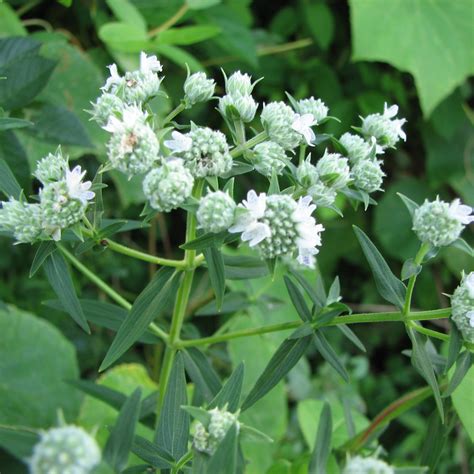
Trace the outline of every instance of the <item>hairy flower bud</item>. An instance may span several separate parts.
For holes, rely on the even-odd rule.
[[[346,148],[347,152],[347,156],[352,163],[356,163],[361,160],[365,160],[369,158],[372,150],[373,145],[368,141],[357,135],[349,133],[344,133],[339,140],[342,145]]]
[[[42,231],[42,212],[39,204],[32,204],[19,201],[11,197],[10,200],[5,202],[0,202],[0,228],[12,233],[16,240],[20,243],[30,243],[34,242],[39,238]]]
[[[402,128],[402,127],[406,121],[405,119],[394,119],[398,112],[398,105],[393,105],[389,107],[385,104],[383,114],[372,114],[362,119],[362,133],[368,137],[372,136],[382,148],[394,147],[398,142],[400,138],[406,141],[406,135]]]
[[[350,169],[348,165],[348,160],[337,153],[327,153],[327,150],[323,157],[316,163],[316,170],[321,181],[329,187],[337,190],[346,186],[350,180]]]
[[[245,122],[253,121],[258,105],[251,95],[242,96],[236,94],[232,96],[230,95],[223,96],[219,101],[219,109],[224,116],[231,120],[239,119]]]
[[[259,144],[253,148],[251,157],[253,165],[258,172],[267,177],[271,178],[273,171],[278,175],[280,175],[285,167],[289,157],[286,155],[285,150],[275,142],[267,141]]]
[[[236,205],[234,201],[227,193],[220,191],[208,193],[205,197],[201,199],[196,215],[199,226],[201,228],[206,232],[210,232],[217,233],[228,229],[233,224]]]
[[[104,93],[98,97],[95,103],[92,103],[92,111],[90,111],[93,120],[95,120],[101,127],[107,124],[111,115],[117,114],[121,113],[125,105],[121,99],[117,95],[109,93]]]
[[[306,114],[312,114],[317,124],[327,117],[329,109],[324,103],[321,99],[314,99],[314,97],[309,98],[298,101],[298,111],[301,115]]]
[[[68,169],[68,160],[62,154],[61,150],[59,148],[54,154],[50,153],[45,157],[38,161],[36,165],[36,169],[34,175],[43,185],[53,181],[59,181],[65,177],[66,169]]]
[[[191,195],[194,182],[194,179],[189,170],[185,167],[182,159],[177,158],[173,158],[161,166],[150,171],[146,176],[143,182],[143,189],[145,196],[149,199],[151,207],[162,212],[167,212],[177,208],[185,202]]]
[[[226,81],[226,93],[233,97],[236,96],[247,96],[251,95],[254,86],[249,75],[245,73],[243,75],[239,70],[230,76]]]
[[[205,73],[201,72],[197,72],[189,76],[184,83],[184,90],[185,94],[184,98],[186,105],[191,106],[200,102],[205,102],[211,99],[214,94],[215,88],[215,83],[213,79],[208,79]]]
[[[278,143],[284,150],[289,150],[293,149],[305,141],[303,135],[294,129],[293,125],[298,118],[298,115],[289,106],[282,102],[273,102],[264,106],[261,115],[261,121],[271,141]]]
[[[357,456],[350,459],[347,463],[344,469],[343,474],[394,474],[394,469],[389,465],[385,462],[379,459],[370,457],[364,458],[360,456]]]
[[[99,448],[95,440],[86,431],[79,427],[75,426],[64,426],[66,427],[53,428],[42,433],[40,440],[34,447],[32,456],[29,460],[30,470],[32,474],[45,474],[60,473],[87,474],[91,473],[94,467],[100,463],[101,455]]]
[[[224,134],[206,127],[195,127],[185,136],[192,140],[190,148],[181,154],[187,166],[195,177],[217,176],[221,176],[230,171],[232,164],[232,158],[230,154],[228,145]]]
[[[353,167],[351,171],[351,175],[353,179],[353,184],[358,188],[368,193],[372,193],[376,191],[381,190],[381,186],[385,175],[381,167],[381,161],[369,160],[359,160]]]
[[[328,207],[332,206],[335,202],[337,194],[336,190],[332,188],[327,186],[323,182],[319,181],[309,187],[307,191],[308,195],[310,195],[314,204],[315,204],[319,207]]]
[[[435,201],[431,201],[426,200],[420,207],[415,210],[413,218],[413,230],[421,241],[429,243],[436,247],[446,246],[458,239],[465,226],[474,221],[474,216],[471,216],[472,208],[461,204],[459,199],[455,199],[450,205],[437,197]]]
[[[474,272],[470,272],[467,276],[463,274],[460,285],[456,288],[451,298],[452,315],[452,319],[463,336],[465,340],[470,343],[474,343]]]

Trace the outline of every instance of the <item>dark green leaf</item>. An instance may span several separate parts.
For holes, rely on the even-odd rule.
[[[141,391],[138,387],[122,406],[115,424],[104,448],[103,454],[104,458],[113,469],[117,472],[122,472],[127,465],[128,455],[131,449],[134,437],[135,430],[138,420],[140,405]]]
[[[178,272],[174,272],[172,268],[163,267],[157,272],[152,280],[137,298],[126,318],[121,325],[99,369],[101,371],[107,368],[129,349],[143,334],[147,329],[149,324],[171,305],[177,290],[180,278]]]
[[[173,367],[169,378],[165,396],[155,436],[155,443],[170,453],[176,461],[186,453],[187,447],[190,423],[189,414],[180,407],[187,404],[186,383],[183,358],[182,354],[178,352],[175,357]]]
[[[199,421],[206,427],[208,426],[211,420],[211,414],[206,410],[205,409],[194,406],[185,405],[180,407],[188,413],[195,419]]]
[[[397,306],[400,310],[403,308],[406,292],[406,288],[402,282],[393,274],[383,257],[365,233],[357,227],[353,226],[357,238],[367,259],[372,271],[379,294],[386,300]]]
[[[219,249],[213,245],[203,250],[207,265],[211,283],[216,299],[216,304],[219,311],[222,306],[223,298],[225,291],[225,274],[224,259]]]
[[[4,449],[12,454],[19,459],[23,460],[31,456],[34,446],[39,440],[39,434],[32,430],[22,427],[0,425],[0,446]]]
[[[229,378],[215,397],[209,404],[208,408],[216,408],[214,407],[223,408],[226,404],[228,411],[235,413],[239,406],[242,388],[244,373],[244,365],[242,361],[234,370]]]
[[[188,250],[197,250],[201,251],[204,249],[208,248],[213,245],[220,246],[222,242],[227,234],[227,232],[223,232],[219,233],[207,233],[200,236],[199,237],[180,246],[181,249]]]
[[[455,324],[451,324],[449,345],[447,361],[445,371],[446,374],[457,360],[458,356],[463,344],[463,338],[460,332]]]
[[[296,364],[304,354],[311,340],[311,336],[307,336],[299,339],[285,339],[279,347],[247,396],[242,406],[242,411],[248,409],[273,388]]]
[[[236,474],[237,461],[238,439],[237,427],[234,423],[229,429],[223,439],[219,444],[215,452],[209,461],[208,469],[207,473],[218,474]]]
[[[347,383],[349,382],[349,376],[342,362],[334,350],[328,342],[323,333],[321,329],[320,329],[314,333],[313,340],[314,344],[316,348],[324,359],[336,370]]]
[[[401,277],[402,281],[408,280],[410,277],[418,275],[421,271],[422,270],[422,266],[416,263],[415,262],[413,258],[411,258],[406,260],[403,264],[401,272]]]
[[[29,160],[24,147],[16,135],[13,131],[6,131],[4,132],[0,132],[0,159],[3,160],[14,173],[15,178],[19,185],[23,190],[25,195],[29,195],[32,179]],[[0,81],[0,88],[1,86],[1,79]]]
[[[336,276],[329,290],[328,295],[326,302],[326,305],[330,305],[337,302],[341,299],[340,294],[340,285],[339,278]]]
[[[308,322],[305,322],[305,323],[295,330],[288,338],[289,339],[297,339],[308,336],[313,334],[314,330],[313,326]]]
[[[409,212],[411,217],[413,218],[414,213],[419,206],[417,203],[401,193],[397,193],[397,194],[402,200]]]
[[[336,326],[344,335],[347,339],[348,339],[357,347],[363,352],[367,352],[366,348],[362,342],[352,330],[346,325],[341,324]]]
[[[320,416],[314,448],[311,457],[308,473],[311,474],[326,474],[327,470],[327,463],[331,449],[332,427],[332,421],[331,410],[329,404],[325,403]]]
[[[218,310],[215,299],[199,309],[195,314],[197,316],[211,316],[220,313],[220,314],[235,313],[244,309],[248,307],[251,303],[248,297],[245,293],[241,292],[233,292],[224,294],[223,302],[220,311]]]
[[[9,167],[5,160],[0,159],[0,191],[4,193],[8,197],[12,196],[17,199],[20,197],[22,190],[18,182]]]
[[[83,330],[90,334],[90,329],[75,291],[71,276],[66,261],[60,252],[57,250],[47,256],[43,264],[46,274],[48,280],[66,311]]]
[[[299,273],[293,270],[290,270],[291,273],[296,279],[306,292],[312,301],[316,308],[322,308],[325,306],[326,296],[323,288],[323,292],[318,291],[317,285],[314,289],[307,280]]]
[[[183,352],[186,371],[195,384],[197,389],[201,392],[207,402],[208,401],[212,400],[221,389],[221,383],[214,369],[204,354],[198,348],[189,348]]]
[[[464,239],[460,238],[456,239],[451,245],[462,251],[468,255],[472,257],[474,257],[474,251],[471,247]]]
[[[30,279],[34,275],[43,264],[45,260],[50,254],[56,250],[56,244],[52,241],[44,241],[40,243],[40,244],[35,254],[32,265],[31,264],[30,275],[29,273]]]
[[[444,451],[446,439],[446,427],[442,424],[441,420],[436,411],[434,411],[429,418],[421,454],[420,463],[421,465],[429,467],[430,472],[434,473],[441,455]]]
[[[198,25],[170,28],[160,33],[159,34],[157,40],[158,44],[187,45],[189,45],[204,41],[220,34],[221,30],[218,26],[212,25],[205,25],[202,24]]]
[[[225,270],[226,278],[230,280],[253,279],[264,277],[268,275],[269,273],[268,267],[264,261],[259,258],[248,256],[234,256],[224,255]]]
[[[288,293],[293,304],[297,312],[301,319],[305,322],[311,321],[311,312],[306,303],[302,294],[297,287],[289,277],[285,275],[284,280]]]
[[[34,124],[33,123],[27,120],[9,117],[0,117],[0,131],[2,131],[21,128],[30,127]]]
[[[172,467],[174,463],[172,456],[165,450],[161,447],[140,436],[136,435],[134,438],[131,450],[135,454],[141,459],[157,469],[166,469]]]
[[[458,356],[456,363],[456,368],[451,378],[447,389],[443,396],[446,397],[450,396],[462,381],[464,377],[470,368],[472,364],[472,353],[468,350],[466,350]]]

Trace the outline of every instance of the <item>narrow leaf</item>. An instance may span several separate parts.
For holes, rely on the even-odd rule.
[[[315,306],[319,309],[325,306],[326,295],[323,295],[318,291],[317,287],[313,288],[307,280],[300,274],[294,270],[290,270],[291,274],[295,277],[298,282],[303,288],[312,301]]]
[[[442,421],[435,410],[428,419],[427,428],[421,453],[420,464],[428,466],[431,473],[436,472],[436,467],[439,461],[440,457],[444,450],[446,439],[446,427],[440,422]]]
[[[365,233],[356,226],[353,226],[354,231],[371,268],[379,294],[385,299],[401,309],[403,308],[406,292],[406,288],[402,282],[393,274],[383,257]]]
[[[223,257],[220,251],[215,245],[214,245],[202,250],[207,263],[210,280],[215,294],[217,307],[219,311],[222,306],[223,298],[225,291],[225,270]]]
[[[311,457],[308,473],[311,474],[326,474],[327,470],[327,463],[331,449],[332,427],[332,421],[331,410],[329,404],[325,403],[320,416],[315,444]]]
[[[56,250],[47,257],[44,262],[44,267],[48,281],[57,295],[63,306],[68,313],[84,331],[90,334],[90,330],[86,319],[76,294],[66,261],[60,252]]]
[[[229,378],[215,397],[209,404],[208,408],[210,409],[215,407],[222,408],[226,404],[229,412],[236,412],[239,407],[244,375],[244,365],[242,361],[232,373]]]
[[[334,350],[328,342],[323,333],[321,329],[320,329],[314,333],[313,340],[314,344],[316,348],[324,359],[336,370],[347,383],[349,382],[349,376],[342,362]]]
[[[38,433],[31,429],[21,427],[0,425],[0,446],[21,460],[29,458],[31,456],[34,446],[36,445],[40,438]]]
[[[452,376],[447,389],[443,396],[444,397],[450,396],[462,381],[464,377],[470,368],[472,364],[472,355],[469,350],[465,350],[464,352],[460,354],[457,360],[456,364],[456,368]]]
[[[21,128],[30,127],[34,125],[33,123],[27,120],[17,118],[7,117],[0,117],[0,131],[2,131]]]
[[[411,217],[413,218],[414,213],[419,206],[418,204],[406,196],[401,193],[397,193],[397,194],[402,200],[409,212]]]
[[[285,339],[279,347],[247,396],[242,406],[242,411],[248,409],[267,393],[295,366],[298,361],[304,354],[311,340],[311,335],[306,337],[295,339]]]
[[[456,325],[453,323],[450,330],[450,339],[449,344],[447,361],[445,371],[445,373],[448,373],[449,369],[453,366],[457,359],[463,344],[463,339],[461,334]]]
[[[112,430],[105,446],[103,454],[104,458],[113,469],[117,472],[122,472],[126,466],[128,459],[128,455],[131,449],[134,437],[135,428],[138,421],[139,410],[140,406],[141,391],[138,387],[124,404],[120,411],[115,425]]]
[[[306,303],[303,296],[297,287],[290,278],[285,275],[284,280],[288,293],[293,304],[297,312],[301,319],[305,322],[311,321],[311,312]]]
[[[422,266],[416,263],[415,262],[413,258],[408,258],[403,264],[401,272],[401,277],[402,281],[408,280],[410,277],[418,275],[421,271],[422,270]]]
[[[4,159],[0,159],[0,191],[4,193],[8,197],[13,197],[17,199],[20,197],[22,191],[21,187],[15,177],[10,168]]]
[[[195,239],[185,243],[180,246],[181,249],[188,250],[197,250],[201,251],[213,245],[220,245],[227,234],[227,232],[223,232],[219,233],[207,233],[200,236]]]
[[[236,474],[238,441],[237,432],[237,427],[234,423],[229,429],[223,439],[219,444],[209,463],[207,472],[214,474]]]
[[[367,352],[366,348],[362,342],[354,332],[346,325],[337,325],[336,327],[343,333],[345,337],[351,341],[354,345],[364,352]]]
[[[40,243],[40,244],[37,250],[32,263],[29,276],[32,277],[38,270],[43,264],[45,260],[51,253],[55,251],[56,247],[55,243],[52,241],[44,241]]]
[[[134,438],[131,450],[135,454],[141,459],[157,469],[167,469],[172,467],[174,463],[172,456],[165,450],[159,446],[140,436],[136,435]]]

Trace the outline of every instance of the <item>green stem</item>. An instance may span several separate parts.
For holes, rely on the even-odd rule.
[[[430,337],[444,341],[449,341],[451,337],[447,334],[441,332],[429,329],[426,328],[421,325],[417,324],[413,321],[408,321],[408,325],[415,330],[420,333]]]
[[[267,132],[263,131],[239,146],[230,151],[230,155],[231,155],[233,159],[243,154],[247,150],[252,148],[256,145],[266,140],[268,137]]]
[[[213,344],[237,338],[252,336],[286,330],[295,329],[299,327],[304,323],[300,320],[281,323],[255,328],[250,328],[203,338],[181,341],[180,340],[177,347],[190,347]],[[380,322],[403,322],[407,318],[400,312],[385,312],[381,313],[365,313],[342,316],[337,317],[324,326],[334,326],[344,324],[375,323]],[[449,317],[451,310],[450,308],[443,309],[415,312],[408,316],[408,319],[415,321],[424,320],[441,319]]]
[[[181,103],[164,118],[162,127],[163,127],[176,117],[179,114],[184,110],[185,110],[186,107],[184,103]]]
[[[124,298],[104,281],[98,277],[77,259],[66,249],[62,245],[58,245],[58,247],[65,257],[69,260],[71,264],[105,293],[115,302],[127,310],[131,310],[132,304]],[[165,341],[168,341],[168,334],[160,328],[154,323],[150,323],[149,327],[150,331]]]
[[[170,17],[169,19],[159,26],[149,31],[148,34],[150,38],[155,36],[159,33],[168,29],[178,22],[187,12],[189,8],[188,4],[184,3],[181,8],[177,10],[175,14]]]
[[[407,287],[405,302],[403,309],[403,315],[407,316],[410,314],[411,304],[413,292],[417,277],[417,274],[410,277]],[[423,243],[420,248],[416,256],[415,255],[414,263],[418,265],[422,263],[423,259],[429,250],[429,244]]]

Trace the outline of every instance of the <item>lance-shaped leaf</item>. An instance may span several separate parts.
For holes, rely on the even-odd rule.
[[[318,279],[319,285],[317,285],[313,288],[309,282],[299,273],[293,270],[290,270],[291,273],[302,287],[310,298],[317,309],[321,309],[325,306],[326,296],[324,289],[322,285],[320,275],[318,275]]]
[[[329,404],[325,403],[320,416],[319,421],[315,444],[311,457],[308,473],[311,474],[326,474],[327,470],[327,463],[331,449],[332,427],[332,421],[331,410]]]
[[[190,423],[190,418],[188,413],[181,407],[187,405],[186,381],[185,377],[183,356],[179,351],[176,355],[171,373],[169,379],[160,416],[155,435],[155,443],[170,453],[176,461],[178,460],[186,453],[187,447]]]
[[[243,403],[242,410],[248,409],[267,393],[295,366],[298,361],[304,354],[311,340],[311,336],[294,339],[285,339],[279,347],[247,396]]]
[[[337,371],[346,382],[349,382],[349,376],[342,362],[338,356],[325,337],[321,329],[320,329],[314,333],[313,341],[316,348],[324,359]]]
[[[396,306],[401,310],[403,308],[406,292],[406,286],[393,274],[385,260],[376,247],[362,230],[355,226],[353,226],[357,238],[362,248],[373,274],[378,292],[383,298]]]
[[[44,267],[46,274],[48,280],[58,297],[63,306],[68,313],[84,331],[90,334],[90,329],[75,291],[66,261],[60,252],[56,250],[48,256],[44,262]]]
[[[22,191],[21,187],[18,182],[5,160],[0,159],[0,192],[2,192],[8,197],[12,196],[17,199],[20,197]]]
[[[41,267],[48,256],[55,251],[56,247],[55,243],[52,241],[44,241],[40,243],[40,244],[37,250],[32,263],[29,276],[32,277],[38,270]]]
[[[27,428],[14,426],[6,426],[0,425],[0,446],[21,460],[25,459],[31,456],[34,446],[39,440],[39,433]]]
[[[450,338],[449,342],[448,355],[445,370],[446,374],[453,365],[456,361],[463,344],[462,336],[456,325],[452,323],[450,331]]]
[[[401,199],[405,205],[410,214],[410,215],[413,219],[414,212],[420,207],[417,203],[401,193],[397,193],[397,194]]]
[[[210,409],[215,407],[222,408],[226,404],[229,412],[236,412],[239,407],[244,375],[244,365],[242,361],[232,373],[229,378],[215,397],[209,404],[208,408]]]
[[[222,306],[223,298],[225,291],[225,270],[223,257],[219,249],[214,245],[202,250],[207,264],[211,284],[215,294],[216,300],[216,304],[219,311]]]
[[[152,280],[137,298],[126,318],[121,325],[112,344],[107,353],[101,365],[99,370],[102,371],[108,367],[129,349],[142,335],[146,330],[149,324],[171,305],[179,284],[179,272],[174,272],[172,268],[163,267],[156,274]]]
[[[155,444],[140,436],[136,435],[134,438],[131,450],[135,454],[141,459],[157,469],[164,469],[171,468],[174,463],[172,456],[166,450]]]
[[[457,360],[456,364],[456,368],[451,378],[450,382],[446,391],[443,395],[443,397],[450,396],[459,385],[462,381],[464,377],[469,370],[472,365],[472,355],[469,350],[465,350],[464,352],[460,354]]]
[[[207,473],[215,474],[235,474],[237,466],[238,436],[237,427],[234,423],[229,429],[223,439],[219,444],[215,452],[209,461]]]
[[[123,405],[119,413],[116,423],[113,428],[105,446],[103,454],[104,458],[115,471],[119,473],[123,471],[127,463],[129,453],[131,449],[134,437],[135,428],[138,421],[140,406],[141,391],[138,387]]]
[[[302,294],[298,288],[293,282],[290,278],[285,275],[284,280],[288,293],[293,304],[297,312],[301,319],[305,322],[311,321],[311,312],[306,303]]]

